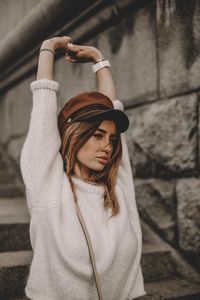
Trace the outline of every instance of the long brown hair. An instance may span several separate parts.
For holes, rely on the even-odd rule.
[[[99,126],[103,120],[99,120],[97,121],[89,122],[83,121],[79,122],[75,122],[70,125],[66,124],[62,132],[61,138],[62,144],[61,142],[60,152],[62,156],[64,164],[63,165],[64,170],[72,185],[71,177],[74,173],[73,172],[75,163],[77,158],[77,154],[79,150],[82,146],[93,134]],[[113,146],[113,152],[111,158],[105,167],[100,171],[91,170],[91,174],[94,179],[94,182],[98,183],[103,184],[105,188],[104,199],[104,206],[106,209],[111,208],[112,212],[111,218],[119,213],[119,204],[117,200],[116,196],[114,192],[114,188],[116,183],[117,173],[122,155],[122,148],[120,134],[117,130],[117,139]],[[73,191],[73,185],[72,188]]]

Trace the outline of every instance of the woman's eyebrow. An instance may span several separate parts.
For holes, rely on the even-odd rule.
[[[96,130],[101,132],[104,133],[108,133],[106,131],[100,128],[97,128]],[[110,135],[116,137],[118,136],[115,134]]]

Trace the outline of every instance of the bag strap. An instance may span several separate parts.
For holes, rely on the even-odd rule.
[[[95,281],[97,289],[99,300],[103,300],[103,298],[101,290],[100,282],[99,277],[96,266],[95,258],[93,250],[92,245],[88,231],[86,227],[86,225],[84,221],[80,210],[76,200],[75,201],[75,205],[77,214],[81,225],[86,239],[90,256],[90,258],[93,270]]]

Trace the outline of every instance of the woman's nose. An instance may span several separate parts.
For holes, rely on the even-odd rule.
[[[107,152],[105,153],[107,153],[111,152],[112,148],[111,142],[108,142],[104,145],[103,150]]]

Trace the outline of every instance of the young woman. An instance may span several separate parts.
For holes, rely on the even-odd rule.
[[[116,97],[115,87],[109,69],[109,63],[97,48],[89,46],[74,45],[68,36],[52,38],[43,42],[40,50],[36,82],[31,82],[31,89],[33,93],[33,104],[28,133],[21,152],[20,163],[22,175],[25,185],[27,202],[31,217],[30,224],[30,238],[33,251],[33,257],[25,291],[27,297],[33,300],[93,300],[97,299],[112,300],[130,300],[145,294],[142,271],[140,266],[142,243],[141,228],[137,209],[131,168],[127,146],[125,132],[128,128],[128,118],[124,112],[123,105]],[[66,60],[70,62],[93,62],[93,70],[96,74],[97,86],[97,91],[83,92],[70,99],[64,106],[58,114],[57,101],[57,93],[59,89],[59,84],[53,80],[53,69],[54,55],[57,49],[63,49],[68,54]],[[90,237],[96,264],[96,276],[85,233],[80,219],[78,215],[76,202]]]

